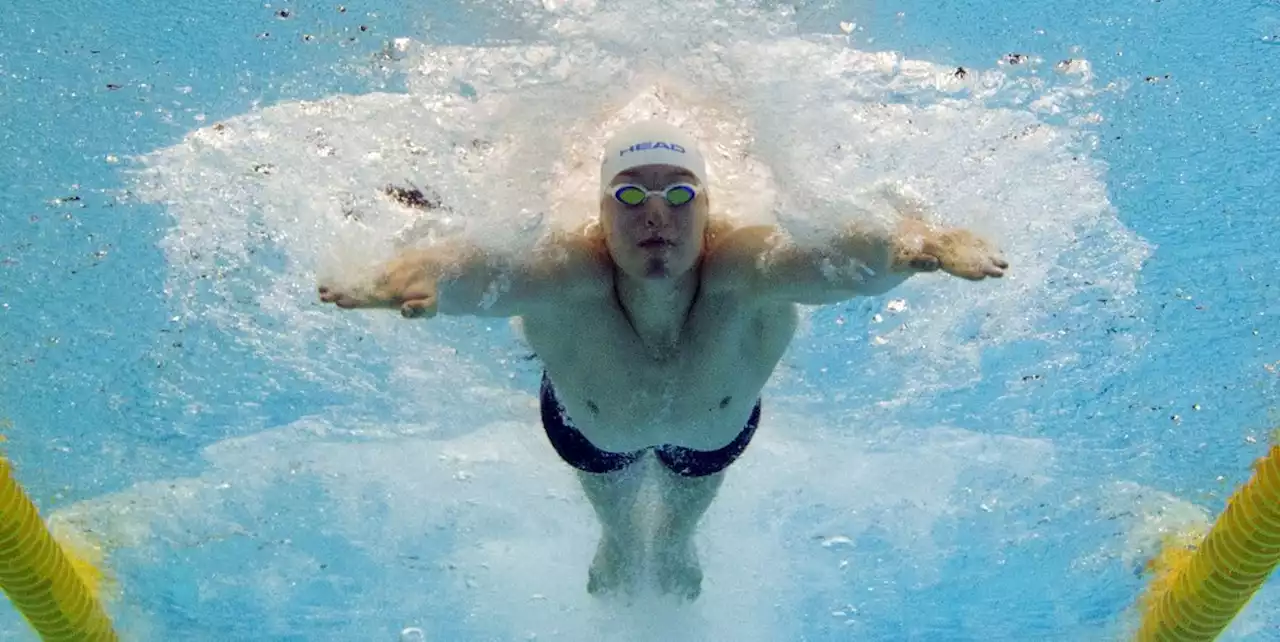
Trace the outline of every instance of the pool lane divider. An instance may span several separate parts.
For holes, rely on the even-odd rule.
[[[91,561],[92,557],[69,543],[59,543],[49,530],[32,501],[15,479],[10,462],[0,453],[0,587],[17,610],[35,630],[44,642],[105,642],[119,640],[99,598],[104,577],[100,568]]]
[[[1147,566],[1155,575],[1141,601],[1142,618],[1136,640],[1140,642],[1206,642],[1216,639],[1250,600],[1280,562],[1280,444],[1273,444],[1267,454],[1255,462],[1252,477],[1230,497],[1225,510],[1201,541],[1167,544]]]

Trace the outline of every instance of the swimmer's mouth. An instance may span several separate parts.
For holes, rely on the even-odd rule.
[[[648,249],[672,246],[674,244],[662,238],[651,238],[640,242],[638,247]]]

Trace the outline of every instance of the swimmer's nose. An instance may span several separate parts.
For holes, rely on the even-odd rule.
[[[671,215],[665,204],[651,202],[646,204],[645,209],[645,221],[646,229],[653,231],[666,229],[670,223],[671,219]]]

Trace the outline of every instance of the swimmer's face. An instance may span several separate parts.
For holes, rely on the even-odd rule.
[[[646,165],[622,172],[611,181],[610,186],[628,182],[652,191],[660,191],[673,184],[686,183],[695,185],[698,189],[695,200],[674,207],[659,195],[651,195],[640,205],[631,206],[621,203],[607,193],[602,197],[601,222],[610,254],[618,267],[629,276],[647,279],[663,279],[682,275],[695,268],[702,253],[709,208],[705,188],[692,173],[682,168],[668,165]]]

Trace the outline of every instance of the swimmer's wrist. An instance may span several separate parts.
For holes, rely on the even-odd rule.
[[[891,271],[898,272],[917,272],[916,263],[925,253],[925,249],[928,244],[928,238],[934,234],[933,228],[926,223],[918,219],[906,218],[901,221],[892,237],[892,258]]]

